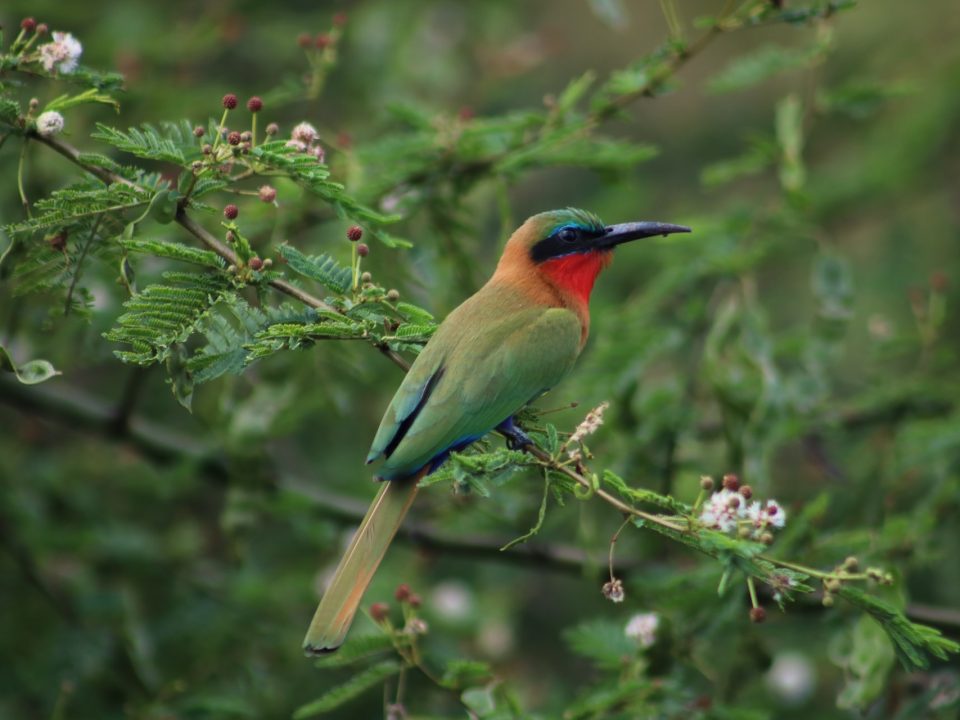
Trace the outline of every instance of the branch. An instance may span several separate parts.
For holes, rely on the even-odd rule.
[[[232,471],[226,458],[213,447],[139,416],[128,416],[126,424],[118,425],[116,410],[98,398],[62,382],[56,391],[47,386],[26,386],[0,379],[0,400],[10,406],[116,442],[126,443],[146,459],[159,464],[176,463],[186,461],[194,462],[208,479],[218,484],[230,483]],[[426,550],[577,574],[589,573],[599,577],[606,569],[606,560],[602,553],[590,554],[574,546],[562,544],[527,544],[505,552],[499,551],[511,538],[488,536],[461,537],[442,532],[428,525],[408,523],[399,530],[398,539]],[[367,510],[365,502],[326,491],[308,479],[283,473],[278,475],[277,486],[282,491],[308,500],[320,516],[347,526],[359,524]],[[636,564],[621,564],[617,571],[627,574]]]

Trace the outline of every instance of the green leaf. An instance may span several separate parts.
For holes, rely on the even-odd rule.
[[[132,350],[114,352],[124,362],[146,365],[167,360],[175,343],[183,343],[192,335],[209,311],[232,288],[229,279],[220,274],[208,274],[168,272],[163,275],[164,283],[151,285],[124,303],[126,312],[117,319],[115,327],[103,335],[109,340],[130,345]]]
[[[868,615],[861,615],[852,629],[849,639],[849,649],[844,655],[835,659],[844,668],[846,677],[845,685],[837,697],[837,706],[844,709],[865,708],[882,694],[887,686],[887,679],[895,663],[895,654],[890,637],[885,633],[880,624]]]
[[[789,192],[799,191],[803,186],[805,181],[805,170],[802,157],[803,143],[803,108],[799,96],[791,93],[777,104],[776,113],[776,135],[781,151],[780,173],[779,174],[782,187]]]
[[[199,154],[199,150],[193,142],[189,145],[179,144],[167,137],[163,137],[157,129],[147,124],[143,125],[141,129],[130,127],[126,133],[101,123],[97,123],[97,131],[92,133],[91,137],[102,140],[119,149],[142,158],[173,163],[179,165],[185,165],[188,153],[192,156]]]
[[[405,317],[409,322],[419,324],[429,324],[435,321],[434,316],[426,310],[420,307],[403,301],[396,302],[396,310]]]
[[[757,174],[770,166],[777,160],[778,148],[773,142],[767,139],[758,139],[751,142],[749,148],[741,155],[714,163],[704,168],[701,172],[700,180],[706,187],[713,187],[722,185],[743,177]]]
[[[799,49],[768,45],[748,54],[738,56],[708,81],[707,87],[709,91],[719,94],[747,88],[779,73],[805,67],[818,58],[821,51],[820,46]]]
[[[889,603],[848,584],[844,584],[838,592],[840,596],[877,620],[893,641],[897,656],[904,668],[908,670],[921,670],[929,667],[929,654],[945,661],[950,654],[960,653],[960,644],[943,636],[939,630],[925,625],[914,623],[907,619],[903,612]]]
[[[337,294],[344,294],[352,287],[352,273],[350,268],[341,266],[329,255],[307,256],[292,246],[284,244],[278,248],[280,254],[287,262],[290,269],[301,275],[324,285]]]
[[[62,111],[81,104],[94,103],[111,105],[118,113],[120,108],[118,101],[110,95],[100,91],[95,88],[91,88],[83,92],[75,95],[64,94],[50,102],[45,106],[45,111]]]
[[[301,720],[328,712],[339,707],[396,674],[401,670],[401,664],[391,660],[378,663],[354,676],[345,683],[329,690],[317,699],[298,708],[293,714],[294,720]]]
[[[7,97],[0,97],[0,122],[11,126],[15,126],[21,114],[21,111],[19,103]]]
[[[381,633],[373,635],[365,635],[357,637],[352,636],[345,644],[334,653],[321,658],[314,663],[316,668],[330,668],[347,666],[376,654],[393,650],[393,640],[389,635]]]
[[[447,662],[440,684],[445,688],[456,689],[471,685],[479,685],[492,680],[492,672],[488,663],[479,661],[457,659]]]
[[[221,269],[225,267],[225,261],[212,251],[196,248],[179,243],[167,241],[142,239],[126,239],[121,241],[121,246],[130,252],[166,258]]]
[[[492,713],[496,711],[496,701],[492,687],[483,687],[481,688],[471,688],[464,691],[461,695],[461,700],[465,706],[480,718],[488,717]]]
[[[687,515],[692,512],[692,508],[688,505],[677,500],[672,497],[641,488],[634,488],[629,486],[624,479],[612,471],[604,470],[602,474],[603,482],[613,488],[623,498],[633,503],[642,503],[655,505],[677,515]]]
[[[18,366],[15,362],[7,349],[0,345],[0,370],[12,372],[20,383],[30,385],[43,382],[63,373],[56,370],[49,361],[38,359],[30,361]]]

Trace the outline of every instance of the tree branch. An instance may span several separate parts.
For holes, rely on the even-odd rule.
[[[64,383],[55,390],[47,386],[26,386],[0,379],[0,401],[10,406],[116,442],[126,443],[146,459],[159,464],[187,461],[195,462],[206,477],[215,483],[229,483],[232,472],[226,458],[212,446],[135,415],[130,416],[125,424],[117,425],[115,410],[111,405]],[[505,552],[499,551],[511,538],[482,535],[467,537],[445,533],[425,524],[406,523],[399,532],[398,538],[418,548],[490,561],[533,566],[541,569],[580,574],[587,572],[600,576],[605,570],[606,560],[602,553],[592,555],[574,546],[560,544],[528,543]],[[281,491],[309,500],[317,514],[329,520],[346,525],[357,525],[366,513],[366,502],[325,491],[307,479],[287,473],[278,473],[276,484]],[[626,573],[635,565],[621,564],[617,572]]]

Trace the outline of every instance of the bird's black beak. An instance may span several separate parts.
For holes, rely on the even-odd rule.
[[[691,232],[691,228],[685,226],[651,221],[644,221],[619,224],[607,226],[603,235],[595,239],[597,246],[602,249],[611,249],[617,245],[637,239],[675,233],[684,233]]]

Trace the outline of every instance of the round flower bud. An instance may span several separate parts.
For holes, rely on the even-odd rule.
[[[317,49],[324,49],[331,44],[331,39],[329,35],[325,33],[321,33],[316,36],[314,43]]]
[[[774,535],[768,531],[764,532],[760,535],[760,541],[764,544],[770,546],[774,541]]]
[[[411,594],[410,586],[406,583],[401,583],[396,589],[394,595],[395,599],[401,602],[404,602],[408,600]]]
[[[366,257],[369,253],[369,248],[367,244],[363,243],[359,243],[357,246],[357,252],[360,257]]]
[[[396,289],[390,289],[387,293],[386,298],[391,301],[395,301],[399,300],[400,294]]]
[[[723,487],[728,490],[733,491],[737,491],[740,485],[740,481],[737,475],[733,474],[725,474],[723,477]]]
[[[249,260],[248,264],[251,269],[255,271],[259,271],[263,268],[264,264],[260,257],[254,256]]]
[[[350,227],[347,231],[347,238],[351,241],[355,242],[360,240],[362,238],[363,232],[362,228],[355,225]]]
[[[198,138],[203,137],[205,133],[205,128],[201,126],[196,126],[193,131],[193,134]]]
[[[369,283],[372,279],[372,276],[370,272],[369,272],[364,271],[361,275],[361,282],[365,283]]]
[[[389,607],[386,603],[380,602],[372,604],[369,609],[369,613],[374,621],[379,623],[384,621],[388,618],[389,612]]]
[[[713,491],[715,484],[713,478],[705,475],[700,477],[700,486],[702,490],[707,491]]]
[[[29,108],[31,112],[36,111],[39,107],[39,99],[34,97],[29,100]]]
[[[252,131],[244,131],[240,133],[240,138],[242,142],[248,142],[252,141]]]
[[[833,595],[829,594],[830,593],[825,593],[822,599],[822,605],[828,608],[833,606],[835,601]]]
[[[832,593],[836,593],[841,588],[841,583],[838,579],[834,578],[828,578],[824,580],[823,585],[827,592]]]
[[[231,110],[237,107],[238,99],[236,95],[232,93],[228,93],[222,97],[222,104],[225,109]]]
[[[35,30],[37,24],[34,18],[30,17],[25,17],[21,22],[20,26],[23,30],[27,32],[31,32]]]
[[[61,252],[65,249],[68,237],[68,233],[65,229],[61,231],[49,238],[48,242],[51,248],[56,251]]]
[[[62,131],[64,127],[64,118],[59,112],[53,111],[48,111],[41,114],[37,119],[36,124],[37,132],[43,136],[52,136]]]
[[[212,153],[212,149],[213,149],[211,144],[207,143],[202,146],[202,150],[203,154],[208,155]]]
[[[233,220],[237,218],[239,213],[238,207],[234,204],[228,204],[224,209],[223,213],[225,217],[229,220]]]
[[[255,113],[259,112],[263,108],[263,103],[262,99],[258,96],[252,96],[247,102],[247,108],[250,112]]]
[[[750,609],[749,615],[751,622],[756,623],[763,623],[766,619],[766,610],[762,607],[754,607]]]
[[[276,135],[279,131],[279,127],[277,123],[273,122],[267,125],[265,131],[268,136],[272,136]]]
[[[241,141],[241,133],[237,131],[231,131],[228,135],[227,139],[229,144],[233,146],[239,145]]]
[[[341,27],[346,24],[348,17],[346,12],[341,11],[333,15],[332,21],[333,25],[337,27]]]
[[[306,33],[300,33],[297,38],[297,42],[298,46],[305,49],[311,47],[313,40],[310,34]]]
[[[202,161],[196,160],[191,163],[191,168],[194,173],[197,173],[203,169],[204,165]]]
[[[47,34],[49,30],[48,24],[44,23],[39,23],[36,28],[36,32],[38,36],[43,36]]]
[[[747,485],[742,485],[739,489],[739,494],[745,499],[749,500],[753,495],[751,486]]]
[[[232,243],[236,241],[236,235],[232,230],[228,230],[225,237],[228,243]]]
[[[848,556],[844,561],[843,568],[849,572],[853,572],[856,571],[859,565],[858,559],[854,556]]]
[[[272,203],[276,199],[277,193],[276,189],[268,185],[264,185],[259,188],[258,195],[260,200],[266,203]]]
[[[412,608],[416,609],[420,607],[422,603],[422,599],[420,595],[415,593],[411,593],[408,599],[408,602]]]

